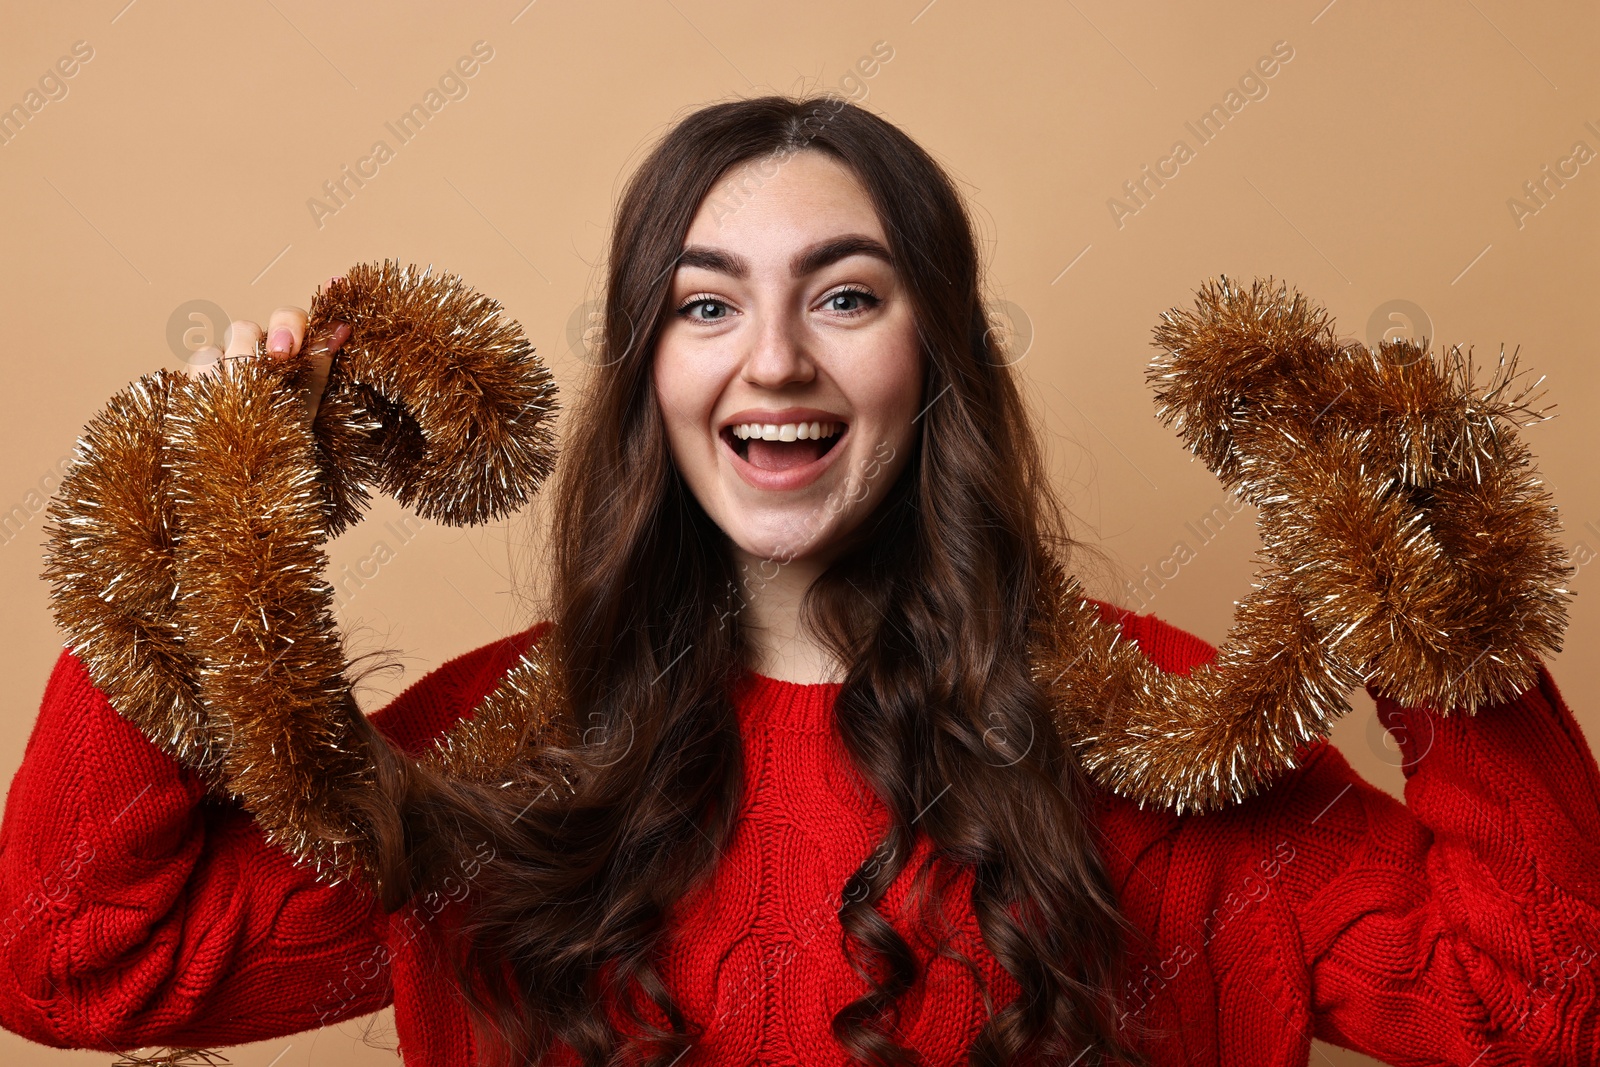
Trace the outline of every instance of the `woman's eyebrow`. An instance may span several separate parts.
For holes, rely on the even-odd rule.
[[[801,250],[790,259],[790,272],[795,277],[802,277],[850,255],[864,254],[876,257],[893,266],[893,257],[879,241],[862,234],[846,234],[821,241]],[[749,274],[749,263],[742,256],[724,249],[700,245],[691,245],[684,248],[677,260],[677,265],[699,267],[743,279]]]

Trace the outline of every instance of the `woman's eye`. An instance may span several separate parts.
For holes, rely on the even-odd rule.
[[[728,306],[724,301],[710,297],[696,297],[678,308],[677,314],[695,321],[706,322],[712,322],[717,321],[726,316],[726,310]],[[717,311],[706,318],[694,313],[694,309],[701,307]]]
[[[856,315],[877,306],[882,300],[864,289],[843,289],[825,298],[824,304],[827,309],[844,315]]]

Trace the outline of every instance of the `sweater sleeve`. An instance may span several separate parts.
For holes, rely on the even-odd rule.
[[[1394,1064],[1494,1065],[1498,1064],[1593,1065],[1600,1061],[1600,773],[1578,725],[1543,667],[1536,685],[1516,699],[1469,716],[1401,706],[1376,695],[1380,719],[1400,746],[1407,778],[1404,805],[1358,777],[1339,753],[1328,747],[1274,808],[1283,818],[1280,840],[1289,841],[1282,904],[1302,956],[1315,1036]]]
[[[1215,1021],[1219,1062],[1290,1062],[1313,1036],[1398,1066],[1572,1065],[1600,1064],[1600,768],[1548,671],[1542,668],[1536,684],[1513,700],[1466,715],[1403,707],[1374,693],[1380,720],[1401,747],[1405,803],[1361,779],[1336,746],[1324,740],[1301,748],[1301,766],[1248,800],[1220,812],[1186,817],[1144,812],[1151,870],[1161,871],[1144,919],[1160,936],[1163,957],[1148,970],[1132,1006],[1142,1011],[1153,990],[1174,981],[1183,1007]],[[1123,625],[1160,669],[1185,673],[1215,657],[1212,646],[1151,616],[1132,616]]]
[[[50,1046],[114,1049],[152,1045],[224,1045],[276,1037],[371,1012],[391,1003],[387,918],[360,884],[325,885],[270,845],[241,806],[208,798],[198,778],[161,752],[111,706],[74,653],[64,648],[53,670],[23,760],[8,792],[0,843],[0,1026]],[[374,724],[401,748],[416,753],[472,706],[530,635],[531,631],[460,656],[419,680],[373,717]]]
[[[10,787],[0,831],[0,952],[0,1024],[46,1046],[113,1049],[151,1045],[226,1045],[277,1036],[378,1009],[391,999],[386,982],[369,983],[336,1017],[318,1018],[319,978],[378,957],[383,926],[371,895],[355,884],[323,885],[266,842],[241,806],[206,798],[203,782],[159,750],[114,710],[72,651],[63,648],[52,673],[21,765]]]

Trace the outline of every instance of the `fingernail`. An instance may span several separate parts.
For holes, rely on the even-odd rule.
[[[324,331],[318,334],[308,349],[310,353],[317,355],[323,355],[336,350],[347,340],[351,332],[348,324],[340,322],[331,325]]]
[[[269,339],[267,348],[270,353],[279,354],[287,354],[293,346],[293,334],[289,329],[280,327],[272,332]]]
[[[335,352],[348,340],[351,330],[348,324],[338,321],[330,326],[322,341],[322,352]]]

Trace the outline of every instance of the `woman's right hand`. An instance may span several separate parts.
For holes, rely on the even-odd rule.
[[[266,333],[268,358],[285,359],[299,352],[305,337],[308,321],[308,312],[300,307],[284,306],[272,312],[265,332],[254,320],[237,320],[232,323],[226,353],[213,344],[196,349],[184,369],[192,378],[214,373],[221,360],[255,356],[260,340]],[[327,383],[333,356],[349,337],[350,327],[344,323],[336,323],[311,338],[307,350],[311,357],[311,367],[305,399],[308,422],[314,418]]]

